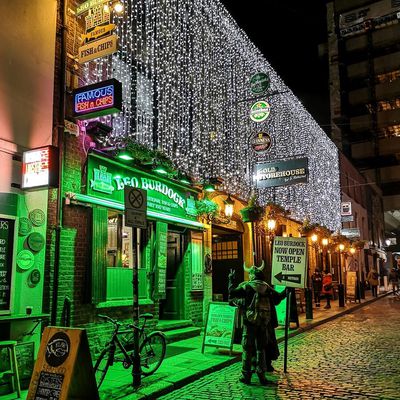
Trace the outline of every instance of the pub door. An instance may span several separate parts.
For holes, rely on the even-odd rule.
[[[235,284],[238,284],[244,280],[242,243],[241,233],[228,233],[221,229],[217,231],[213,230],[213,240],[212,244],[213,252],[212,260],[213,260],[212,282],[213,292],[213,300],[228,302],[228,277],[230,269],[235,269]]]
[[[166,282],[166,299],[160,301],[160,319],[167,320],[179,320],[184,318],[184,282],[183,259],[184,236],[180,233],[172,232],[168,231],[167,261]]]

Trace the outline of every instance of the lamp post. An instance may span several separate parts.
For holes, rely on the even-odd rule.
[[[312,295],[312,291],[310,275],[310,259],[309,257],[307,268],[307,284],[305,290],[306,312],[306,319],[313,319]],[[318,237],[315,233],[311,237],[311,241],[312,241],[315,253],[316,267],[318,263],[317,260],[317,245]]]
[[[361,288],[360,284],[361,282],[360,267],[357,260],[355,260],[354,256],[356,251],[357,250],[353,247],[352,246],[349,250],[352,257],[353,257],[355,263],[357,261],[357,298],[360,303],[361,303]]]
[[[323,246],[322,255],[322,268],[324,272],[327,268],[328,267],[327,262],[327,248],[329,241],[327,238],[323,238],[321,242]]]
[[[276,224],[276,220],[272,218],[269,218],[267,221],[267,229],[269,241],[269,247],[270,259],[271,269],[272,267],[272,258],[273,242],[275,234]]]
[[[342,243],[338,245],[339,251],[339,280],[338,291],[339,303],[339,307],[343,307],[345,306],[344,295],[344,287],[342,277],[341,255],[342,251],[343,251],[345,246]]]

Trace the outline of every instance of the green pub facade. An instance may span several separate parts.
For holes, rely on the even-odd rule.
[[[64,299],[68,298],[71,303],[70,319],[67,324],[87,327],[94,353],[105,338],[99,325],[103,323],[96,318],[96,314],[107,314],[122,320],[132,318],[133,290],[132,281],[134,264],[138,264],[139,280],[139,303],[141,312],[152,312],[155,317],[151,324],[161,326],[169,321],[184,321],[200,327],[203,323],[204,281],[203,277],[204,253],[203,231],[208,227],[197,221],[195,203],[198,193],[196,189],[160,175],[125,164],[98,152],[89,153],[85,159],[78,160],[79,152],[67,151],[64,173],[64,191],[66,200],[63,215],[63,227],[60,254],[59,316],[65,315]],[[125,225],[124,208],[124,190],[126,186],[147,190],[147,229],[132,228]],[[72,136],[69,140],[71,150],[80,146]],[[78,179],[81,183],[81,191],[75,190]],[[68,168],[81,163],[81,169]]]

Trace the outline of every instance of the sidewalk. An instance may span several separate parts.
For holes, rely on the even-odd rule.
[[[234,344],[232,356],[227,349],[219,349],[212,347],[205,347],[204,354],[201,353],[203,334],[192,338],[168,344],[166,358],[154,375],[143,378],[141,387],[137,389],[132,388],[132,380],[131,369],[124,369],[122,365],[118,363],[111,367],[100,390],[100,398],[104,400],[119,399],[156,399],[201,377],[215,371],[219,370],[240,360],[242,348],[240,344]],[[338,300],[331,301],[332,309],[324,309],[325,302],[322,302],[321,308],[313,308],[313,320],[306,320],[305,313],[299,314],[299,328],[289,330],[289,338],[365,306],[385,296],[390,295],[392,291],[384,292],[382,287],[378,298],[373,298],[368,290],[360,303],[347,303],[345,307],[338,307]],[[276,329],[277,342],[284,342],[284,328],[280,327]],[[2,396],[2,400],[15,399],[16,393],[12,395]],[[26,398],[27,392],[23,390],[21,398]]]
[[[167,357],[153,376],[146,377],[142,381],[142,386],[135,391],[131,385],[132,379],[131,370],[125,370],[118,365],[113,367],[114,371],[109,371],[100,392],[101,399],[156,399],[201,377],[215,371],[219,370],[240,360],[242,350],[241,345],[234,344],[232,357],[227,349],[218,349],[211,347],[206,347],[203,355],[201,351],[203,336],[201,335],[196,337],[172,343],[167,346]],[[331,301],[332,309],[324,309],[324,301],[320,309],[313,307],[313,320],[306,320],[305,313],[299,314],[299,328],[289,330],[289,337],[292,337],[343,315],[354,311],[391,293],[390,291],[386,292],[381,291],[379,297],[374,299],[368,290],[365,297],[360,303],[347,303],[345,307],[338,307],[338,301]],[[284,342],[284,328],[280,327],[276,329],[277,342]]]

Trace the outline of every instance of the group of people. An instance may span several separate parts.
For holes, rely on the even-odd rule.
[[[314,299],[316,307],[320,307],[321,296],[326,298],[326,304],[324,308],[328,309],[331,308],[330,300],[333,298],[333,282],[332,275],[329,271],[325,271],[325,273],[321,273],[318,267],[312,275],[312,286],[314,295]]]

